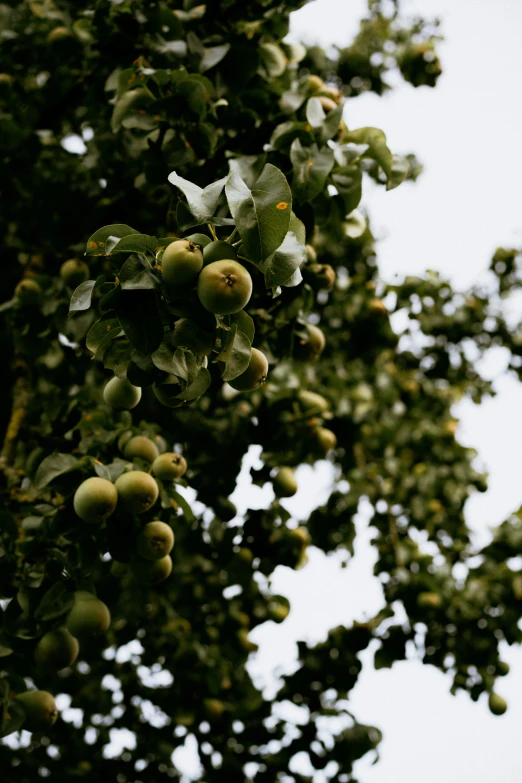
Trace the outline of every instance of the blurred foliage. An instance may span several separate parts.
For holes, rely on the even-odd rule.
[[[463,514],[470,494],[487,489],[473,450],[459,444],[453,406],[465,396],[478,403],[495,392],[479,363],[494,346],[508,350],[510,372],[521,377],[521,326],[510,322],[506,302],[521,286],[520,250],[498,249],[483,284],[461,294],[434,271],[390,285],[380,280],[370,220],[359,207],[367,177],[390,189],[421,173],[416,156],[391,153],[382,130],[348,128],[342,119],[343,97],[389,89],[393,71],[415,86],[434,86],[439,72],[436,24],[401,17],[398,4],[372,2],[353,43],[335,55],[286,43],[290,13],[305,3],[278,0],[183,2],[33,0],[0,4],[0,196],[4,301],[0,333],[6,371],[2,412],[0,593],[3,600],[0,693],[3,780],[31,783],[40,777],[154,781],[180,777],[171,753],[195,737],[202,781],[310,781],[314,775],[296,761],[296,754],[340,783],[353,780],[353,763],[378,747],[380,733],[351,714],[349,696],[361,670],[361,653],[371,645],[376,669],[414,655],[452,675],[454,691],[464,688],[475,701],[506,673],[498,644],[519,642],[522,577],[516,565],[522,546],[520,511],[492,532],[490,544],[477,551]],[[231,393],[213,359],[214,337],[191,291],[165,305],[164,291],[142,260],[177,236],[227,239],[232,229],[222,195],[209,219],[199,223],[192,202],[167,180],[172,172],[202,188],[235,172],[251,190],[267,164],[283,173],[291,188],[293,232],[301,250],[250,266],[255,289],[247,310],[270,366],[268,383],[252,393]],[[266,621],[283,622],[290,608],[285,597],[271,594],[269,577],[277,566],[304,567],[308,545],[350,558],[354,551],[356,513],[367,508],[383,596],[382,610],[364,624],[335,628],[317,646],[299,642],[299,664],[271,698],[254,686],[246,665],[256,648],[248,633]],[[138,517],[119,509],[101,526],[86,524],[73,511],[73,495],[80,482],[93,475],[114,481],[130,464],[121,450],[129,431],[183,454],[189,466],[185,477],[161,484],[158,505]],[[273,479],[276,469],[329,459],[333,476],[330,498],[303,520],[292,519],[283,496],[240,517],[230,501],[243,460],[252,445],[261,446],[262,468],[252,471],[252,482],[262,486]],[[147,352],[124,344],[140,323],[147,334],[154,290],[160,319],[183,348],[208,357],[208,387],[195,403],[171,409],[161,405],[144,379],[158,380]],[[92,591],[109,606],[113,622],[105,635],[81,641],[79,662],[56,673],[40,670],[32,657],[42,635],[63,625],[76,590]],[[153,588],[141,586],[134,573],[134,540],[144,523],[160,517],[175,533],[172,576]],[[90,283],[69,303],[75,287],[60,270],[65,260],[80,256],[96,228],[114,223],[147,236],[128,256],[117,255],[105,236],[100,254],[88,251]],[[25,717],[14,697],[32,686],[61,696],[62,714],[50,733],[14,734]],[[111,372],[140,378],[144,396],[135,411],[116,412],[103,402],[102,389]],[[333,268],[336,282],[321,289],[313,263]],[[313,348],[310,327],[319,325],[327,341],[321,355]],[[124,312],[117,304],[130,280],[136,296]],[[118,339],[103,343],[100,330],[111,326]],[[324,428],[336,436],[336,448],[325,448]],[[196,491],[198,503],[188,504],[186,486]],[[198,326],[189,332],[180,322],[189,316]],[[281,271],[285,258],[293,269],[286,279]],[[150,469],[138,456],[134,469]]]

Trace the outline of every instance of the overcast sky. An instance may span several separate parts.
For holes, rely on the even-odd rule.
[[[373,189],[365,199],[380,241],[378,251],[382,276],[390,281],[395,274],[420,274],[427,268],[440,270],[462,289],[479,279],[497,245],[522,245],[522,115],[520,88],[522,81],[522,2],[518,0],[402,0],[403,11],[441,18],[446,41],[439,47],[444,71],[435,90],[402,86],[383,98],[369,94],[349,101],[345,117],[350,128],[372,125],[385,130],[392,152],[416,152],[426,169],[416,185],[405,184],[391,193]],[[508,649],[504,657],[513,665],[510,675],[498,683],[497,690],[510,702],[504,717],[491,717],[485,702],[473,703],[464,693],[451,697],[448,679],[435,669],[411,660],[375,673],[369,660],[350,700],[357,719],[379,726],[385,734],[378,765],[362,760],[356,769],[362,783],[458,783],[510,783],[522,780],[519,740],[522,721],[522,653]],[[271,583],[274,589],[289,596],[293,611],[281,627],[268,623],[251,634],[262,648],[250,671],[270,686],[270,671],[279,664],[289,671],[295,658],[297,638],[324,639],[328,628],[373,614],[381,604],[380,588],[372,576],[373,556],[362,514],[355,558],[341,571],[338,556],[328,558],[312,548],[308,565],[297,573],[278,567]],[[490,471],[490,490],[471,499],[467,507],[468,520],[482,540],[490,527],[522,503],[522,391],[514,380],[499,377],[496,383],[498,397],[478,408],[466,403],[458,407],[462,422],[457,437],[480,452],[480,464]],[[317,0],[294,14],[292,32],[307,43],[347,45],[367,4],[361,0]],[[300,493],[286,503],[297,518],[305,518],[309,509],[326,497],[329,473],[323,462],[312,476],[310,467],[302,468]],[[488,363],[488,371],[496,378],[506,363],[501,350]],[[262,505],[270,498],[256,487],[247,493]],[[238,492],[239,503],[246,494]]]

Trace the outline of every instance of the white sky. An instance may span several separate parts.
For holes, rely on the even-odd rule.
[[[518,0],[403,0],[402,9],[410,13],[441,17],[446,41],[439,47],[444,71],[435,90],[404,85],[382,99],[370,94],[349,101],[345,118],[350,128],[372,125],[385,129],[392,152],[416,152],[426,169],[415,185],[406,184],[391,193],[367,187],[364,205],[368,205],[380,241],[378,249],[382,277],[391,280],[395,274],[420,274],[427,268],[438,269],[462,289],[474,282],[488,266],[493,250],[500,245],[522,245],[522,112],[520,94],[522,79],[522,2]],[[513,666],[509,676],[498,682],[497,689],[510,703],[506,716],[492,717],[484,700],[474,704],[464,693],[451,697],[448,679],[436,670],[412,660],[375,673],[369,659],[350,701],[357,719],[376,725],[384,731],[380,762],[361,761],[356,770],[363,783],[464,783],[516,783],[522,779],[522,760],[518,749],[522,716],[522,652],[508,649],[503,657]],[[373,559],[368,533],[361,518],[355,558],[341,571],[338,556],[329,558],[312,548],[308,565],[297,573],[278,567],[271,586],[291,599],[292,613],[280,627],[268,622],[251,635],[262,647],[249,669],[270,687],[273,682],[269,674],[278,664],[288,672],[295,659],[297,639],[324,640],[328,628],[373,614],[380,605],[380,589],[372,574]],[[459,406],[461,441],[478,449],[481,463],[490,472],[490,490],[484,495],[477,494],[467,505],[468,520],[480,537],[522,502],[522,391],[513,379],[497,380],[498,397],[477,408],[468,403]],[[294,15],[292,33],[305,42],[347,45],[367,4],[362,0],[316,0]],[[300,493],[286,503],[299,519],[325,495],[329,476],[327,465],[319,463],[314,481],[310,468],[302,468]],[[487,367],[496,378],[504,360],[500,350]],[[255,497],[271,499],[253,488]]]

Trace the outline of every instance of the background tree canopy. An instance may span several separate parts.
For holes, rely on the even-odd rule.
[[[383,95],[397,70],[412,84],[435,86],[439,73],[436,27],[372,0],[355,41],[335,54],[286,42],[289,14],[304,2],[173,2],[37,0],[0,5],[0,61],[1,231],[5,292],[0,333],[8,372],[2,409],[0,590],[3,601],[0,692],[1,762],[6,779],[28,783],[42,777],[153,781],[179,777],[171,753],[192,735],[198,748],[202,780],[307,781],[292,759],[301,752],[332,781],[351,781],[354,761],[377,749],[381,733],[351,714],[349,696],[362,667],[358,655],[376,640],[376,669],[405,658],[408,643],[475,700],[487,691],[491,710],[500,715],[507,706],[495,693],[495,678],[508,672],[498,653],[499,642],[519,643],[522,578],[512,561],[522,547],[521,513],[507,518],[480,552],[473,547],[463,513],[471,492],[486,490],[486,480],[471,466],[476,453],[456,442],[452,404],[466,396],[478,403],[494,391],[476,369],[476,359],[498,344],[510,350],[510,371],[520,377],[522,336],[504,320],[504,302],[521,284],[518,250],[497,250],[487,287],[461,293],[434,272],[389,286],[380,279],[369,217],[359,206],[368,176],[389,190],[422,172],[414,154],[394,155],[379,128],[352,128],[343,101],[368,89]],[[257,690],[244,666],[256,647],[247,634],[263,621],[283,622],[291,606],[270,590],[270,576],[278,564],[296,569],[305,563],[307,545],[354,554],[355,516],[362,500],[369,506],[386,607],[366,623],[332,629],[324,644],[299,644],[299,666],[271,700]],[[208,310],[198,281],[168,283],[165,249],[188,236],[204,264],[232,256],[248,269],[254,290],[243,311]],[[298,523],[286,510],[284,498],[294,492],[292,468],[327,457],[336,476],[328,502]],[[252,445],[261,446],[263,467],[252,474],[256,484],[273,483],[276,497],[269,508],[238,516],[230,501],[243,459]],[[175,534],[171,575],[157,575],[141,531],[160,518]],[[97,477],[119,495],[116,511],[107,496],[97,525],[75,493],[82,482]],[[138,511],[121,487],[130,470],[154,473],[160,497]],[[251,358],[252,345],[269,359],[268,381],[252,391],[235,391]],[[112,377],[143,388],[138,405],[114,400],[103,388]],[[54,725],[52,698],[39,713],[27,691],[61,694],[62,713]],[[184,454],[173,473],[151,465],[160,452]],[[280,718],[274,706],[289,702],[301,708],[299,722]],[[400,311],[407,326],[399,334],[389,318]],[[96,595],[110,609],[110,624],[101,604],[79,599]],[[198,493],[191,509],[186,486]],[[113,738],[128,738],[113,752]]]

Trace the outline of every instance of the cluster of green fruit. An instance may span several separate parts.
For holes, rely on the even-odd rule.
[[[89,592],[77,591],[74,595],[74,601],[67,617],[65,626],[59,627],[44,634],[36,645],[34,652],[34,660],[40,670],[45,672],[58,671],[70,666],[76,661],[80,648],[79,640],[97,636],[106,632],[110,625],[111,619],[110,612],[106,604]],[[51,728],[57,720],[58,713],[54,697],[47,691],[34,690],[19,694],[16,698],[25,710],[24,729],[32,732],[45,731]]]
[[[43,297],[43,290],[41,284],[35,279],[31,277],[25,277],[15,286],[13,301],[14,305],[19,308],[32,307],[37,307],[42,303]],[[82,260],[75,258],[71,258],[63,263],[60,269],[60,278],[69,289],[73,290],[88,279],[90,273],[88,265]]]
[[[126,512],[135,515],[140,515],[150,510],[158,499],[159,489],[156,479],[165,482],[175,481],[183,476],[187,469],[187,462],[181,455],[171,452],[160,453],[158,446],[153,440],[142,435],[133,436],[131,432],[126,432],[119,438],[119,445],[125,458],[130,461],[138,460],[150,464],[151,473],[133,469],[123,472],[114,482],[97,476],[85,479],[76,490],[73,503],[76,514],[87,523],[102,523],[114,513],[118,505]],[[161,520],[154,520],[144,525],[135,542],[136,557],[132,563],[133,573],[142,585],[153,586],[167,579],[173,569],[170,554],[174,544],[174,535],[170,526]]]

